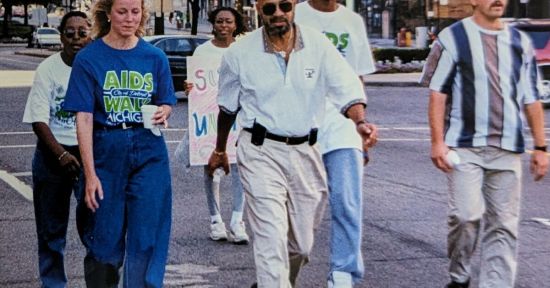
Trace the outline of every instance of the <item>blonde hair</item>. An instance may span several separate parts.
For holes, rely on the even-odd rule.
[[[108,14],[110,14],[113,5],[116,0],[97,0],[93,6],[92,11],[92,18],[93,22],[92,29],[92,38],[97,39],[102,37],[106,35],[110,32],[111,26],[110,22],[108,20]],[[144,0],[141,0],[142,17],[138,28],[135,34],[136,36],[141,37],[145,35],[145,25],[149,17],[149,10],[147,5]]]

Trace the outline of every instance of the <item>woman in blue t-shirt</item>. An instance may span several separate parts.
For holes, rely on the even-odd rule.
[[[88,251],[84,261],[85,279],[88,287],[116,287],[119,280],[119,270],[124,261],[124,287],[162,287],[168,248],[171,222],[171,182],[167,150],[164,140],[158,128],[144,129],[141,109],[143,104],[151,104],[159,106],[151,119],[153,124],[165,126],[176,101],[168,62],[164,53],[141,39],[148,14],[143,0],[98,0],[92,10],[94,24],[91,31],[96,40],[80,52],[74,63],[64,108],[77,114],[77,134],[83,165],[85,183],[81,188],[77,213],[80,235]]]

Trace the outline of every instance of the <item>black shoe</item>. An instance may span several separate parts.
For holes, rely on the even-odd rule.
[[[465,283],[461,283],[453,281],[446,285],[446,288],[468,288],[469,286],[469,281],[468,281]]]
[[[257,288],[257,283],[255,283],[250,287],[253,288]]]

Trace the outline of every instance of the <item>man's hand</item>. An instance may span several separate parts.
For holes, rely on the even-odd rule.
[[[67,153],[60,158],[59,162],[60,166],[65,169],[68,173],[77,177],[80,170],[80,164],[75,156],[66,151]]]
[[[99,204],[97,200],[97,196],[102,201],[104,196],[101,183],[96,174],[90,177],[86,177],[85,196],[85,202],[88,208],[94,212],[99,208]]]
[[[359,134],[362,138],[363,142],[363,151],[366,151],[377,143],[377,128],[374,124],[365,122],[359,123],[361,124],[356,125],[356,129]]]
[[[544,151],[534,150],[531,156],[530,167],[530,172],[533,174],[535,182],[540,180],[544,177],[547,172],[548,168],[548,157]]]
[[[452,166],[448,163],[447,158],[447,154],[450,150],[446,144],[442,143],[440,144],[432,144],[431,151],[431,159],[434,165],[439,169],[446,173],[451,172],[452,170]]]
[[[208,164],[208,175],[213,178],[214,172],[217,168],[218,168],[222,167],[225,172],[226,176],[229,172],[230,171],[228,158],[226,151],[222,152],[213,151],[209,159]]]

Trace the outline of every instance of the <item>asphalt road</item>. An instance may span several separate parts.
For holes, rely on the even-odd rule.
[[[388,288],[401,287],[443,287],[448,279],[446,272],[448,261],[446,257],[446,182],[444,176],[433,167],[429,158],[429,138],[426,113],[428,91],[422,88],[404,87],[376,87],[367,89],[369,96],[369,120],[380,126],[380,143],[371,152],[372,160],[365,170],[364,196],[363,249],[366,277],[358,287]],[[31,182],[30,169],[35,138],[30,126],[20,123],[29,87],[14,88],[0,88],[0,287],[39,287],[34,219],[32,203],[19,193],[29,193]],[[254,266],[251,246],[237,246],[227,243],[219,243],[208,240],[208,215],[202,184],[202,168],[183,169],[181,165],[172,161],[171,166],[174,190],[173,223],[165,287],[249,287],[254,281]],[[542,182],[534,183],[525,168],[520,236],[519,265],[516,287],[550,287],[550,220],[550,190],[550,177],[546,177]],[[300,287],[324,287],[328,265],[328,231],[330,222],[327,210],[316,236],[316,243],[309,263],[302,271],[299,281]],[[66,252],[67,272],[69,276],[69,287],[84,287],[82,261],[84,254],[74,227],[74,213],[72,213]],[[33,70],[42,59],[13,55],[12,51],[21,48],[1,46],[0,51],[0,74],[15,70]],[[175,107],[171,121],[172,127],[164,133],[171,155],[187,124],[186,102],[181,102]],[[225,220],[230,218],[230,193],[222,193],[222,212]],[[222,188],[225,192],[230,186],[222,179]],[[550,111],[546,110],[546,123],[549,128]],[[479,258],[474,259],[476,273],[479,266]],[[0,78],[0,87],[10,85]],[[527,153],[523,158],[526,165],[529,158]],[[550,130],[546,129],[546,137],[550,138]]]

